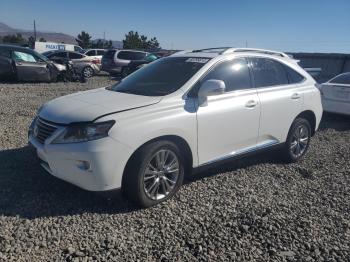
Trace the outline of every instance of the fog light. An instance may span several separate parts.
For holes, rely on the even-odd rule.
[[[85,171],[91,171],[91,165],[89,161],[87,161],[77,160],[76,163],[77,167],[82,170]]]

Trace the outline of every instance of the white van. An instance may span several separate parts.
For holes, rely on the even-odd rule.
[[[58,50],[65,51],[73,51],[83,53],[84,51],[80,46],[69,44],[60,43],[50,42],[35,42],[35,51],[42,53],[48,51]]]

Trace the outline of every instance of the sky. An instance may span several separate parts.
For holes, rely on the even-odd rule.
[[[138,1],[112,1],[46,0],[42,1],[34,0],[1,0],[0,11],[0,21],[12,27],[31,30],[34,18],[36,20],[37,30],[67,33],[75,36],[84,29],[95,38],[103,38],[104,31],[107,39],[122,40],[127,32],[131,30],[136,31],[149,37],[156,37],[163,48],[172,49],[191,49],[223,46],[264,48],[282,51],[327,52],[335,52],[350,53],[350,0],[247,0],[243,1],[225,0],[200,1],[190,0],[162,1],[158,0]]]

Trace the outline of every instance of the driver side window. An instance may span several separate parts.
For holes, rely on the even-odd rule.
[[[246,60],[242,58],[236,59],[230,61],[226,61],[219,64],[206,75],[201,81],[201,84],[207,80],[213,79],[220,80],[224,81],[226,86],[226,92],[230,92],[232,91],[248,89],[252,88],[252,86],[249,69],[248,65]]]
[[[21,52],[17,51],[14,51],[13,54],[13,59],[18,62],[37,62],[34,56],[28,53]]]

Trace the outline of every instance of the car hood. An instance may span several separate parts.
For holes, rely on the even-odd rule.
[[[151,97],[117,92],[108,90],[105,88],[91,90],[77,93],[57,98],[45,104],[41,109],[39,115],[43,119],[57,123],[66,124],[77,122],[83,122],[92,121],[101,116],[111,114],[142,107],[157,103],[162,99],[159,97]]]

